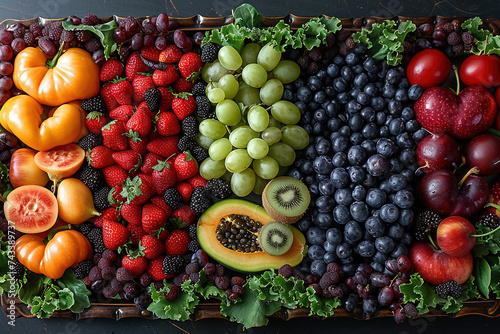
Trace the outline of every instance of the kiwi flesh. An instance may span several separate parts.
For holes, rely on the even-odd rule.
[[[270,222],[262,226],[260,231],[258,240],[261,248],[268,254],[274,256],[279,256],[285,254],[292,246],[294,237],[293,232],[289,226],[283,223],[277,222]]]
[[[286,176],[280,176],[268,182],[262,194],[262,200],[264,208],[267,212],[274,220],[285,223],[294,223],[300,219],[308,208],[310,201],[310,194],[305,184],[301,181],[292,177]]]

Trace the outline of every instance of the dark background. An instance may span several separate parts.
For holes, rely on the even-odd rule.
[[[385,0],[377,1],[355,0],[290,0],[284,1],[246,0],[206,0],[202,1],[178,0],[155,1],[149,0],[110,0],[99,2],[60,0],[40,0],[36,1],[18,0],[0,0],[0,22],[6,19],[26,19],[39,16],[47,18],[59,18],[75,15],[82,17],[88,13],[93,13],[103,18],[115,14],[121,16],[137,16],[156,15],[162,12],[174,17],[186,17],[198,14],[211,17],[231,15],[231,10],[244,2],[251,3],[261,13],[266,16],[283,16],[291,13],[300,16],[316,16],[322,14],[339,17],[379,16],[384,17],[397,15],[415,17],[439,15],[446,16],[479,16],[484,19],[493,17],[500,18],[500,8],[498,0],[410,0]],[[310,318],[303,318],[286,321],[271,318],[269,326],[251,329],[244,332],[249,334],[266,333],[344,332],[357,333],[459,333],[474,332],[483,334],[490,333],[499,333],[500,319],[491,319],[479,316],[467,316],[454,319],[450,318],[425,318],[407,321],[401,325],[397,325],[390,318],[365,321],[345,318],[336,318],[321,320]],[[16,319],[14,327],[9,326],[3,309],[0,313],[0,333],[69,333],[73,334],[96,333],[152,332],[157,333],[205,333],[238,334],[243,333],[242,326],[225,320],[217,319],[202,320],[194,322],[178,322],[166,320],[147,321],[142,319],[125,319],[118,321],[106,319],[91,319],[76,321],[54,318],[45,320],[21,318]]]

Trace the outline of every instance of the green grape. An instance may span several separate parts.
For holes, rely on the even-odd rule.
[[[238,91],[239,87],[239,84],[237,80],[234,75],[230,74],[225,74],[218,82],[219,87],[223,89],[225,93],[225,98],[228,99],[233,99],[236,95]]]
[[[279,170],[279,166],[277,162],[272,158],[269,156],[267,156],[261,159],[255,160],[254,159],[252,167],[255,173],[260,177],[267,180],[273,179],[277,175]]]
[[[296,154],[294,149],[288,145],[281,142],[279,142],[270,146],[268,156],[276,160],[280,166],[290,166],[295,160]]]
[[[206,83],[209,83],[210,81],[214,82],[218,82],[222,76],[226,75],[227,71],[227,69],[223,67],[219,61],[220,60],[215,60],[214,62],[206,64],[203,66],[201,74],[203,79]]]
[[[216,109],[216,114],[217,118],[222,124],[231,126],[235,125],[239,123],[241,119],[241,113],[237,103],[230,99],[225,99],[225,100],[217,104]]]
[[[265,157],[268,154],[269,150],[269,146],[263,139],[259,138],[253,138],[248,142],[247,147],[247,151],[250,156],[254,159],[261,159]]]
[[[281,130],[275,127],[268,127],[268,128],[264,130],[261,134],[261,138],[266,141],[266,142],[269,146],[280,141],[282,137],[282,133]]]
[[[219,50],[218,54],[218,58],[223,67],[229,70],[234,71],[241,67],[242,63],[242,59],[240,55],[236,49],[230,46],[224,46]]]
[[[222,88],[213,86],[212,85],[208,85],[207,88],[207,92],[206,94],[211,103],[218,103],[224,100],[226,95],[225,96],[225,92]]]
[[[254,187],[256,181],[256,177],[255,173],[250,167],[241,172],[234,173],[231,178],[231,189],[235,195],[240,197],[244,197],[250,194]]]
[[[284,84],[290,83],[296,80],[300,75],[300,69],[299,65],[295,62],[291,60],[283,60],[272,70],[273,77],[277,79]]]
[[[241,56],[243,61],[242,66],[245,66],[251,63],[257,63],[257,57],[259,52],[261,48],[259,44],[253,43],[249,43],[244,46],[244,47],[241,52]]]
[[[273,45],[269,43],[268,43],[260,50],[257,59],[257,63],[263,66],[266,71],[272,71],[278,64],[281,58],[281,54],[280,52],[275,50]]]
[[[260,135],[248,126],[241,126],[231,132],[229,136],[229,140],[231,144],[235,147],[239,149],[243,149],[246,148],[248,143],[251,139],[256,138]]]
[[[223,176],[226,171],[226,166],[225,168],[224,160],[216,161],[215,161],[209,157],[208,157],[200,164],[199,171],[200,175],[207,180],[209,180],[213,178],[219,178]]]
[[[230,182],[232,177],[233,173],[230,172],[226,170],[226,171],[220,178],[225,181]]]
[[[204,119],[199,125],[199,130],[202,135],[211,139],[215,140],[221,138],[225,135],[226,131],[226,129],[224,125],[219,121],[214,119]]]
[[[282,137],[281,141],[286,144],[290,146],[295,150],[301,150],[307,147],[309,143],[309,136],[307,132],[300,126],[296,125],[288,125],[281,128],[282,133]]]
[[[266,109],[261,106],[257,105],[255,105],[248,110],[247,117],[247,121],[249,125],[253,130],[257,132],[261,132],[265,130],[269,125],[269,115]]]
[[[269,126],[270,127],[275,127],[279,129],[281,129],[283,125],[282,123],[281,123],[273,117],[270,117]]]
[[[213,142],[210,146],[208,150],[209,156],[215,161],[224,160],[228,153],[232,151],[232,146],[227,138],[222,138]]]
[[[244,121],[243,118],[235,125],[230,127],[230,132],[231,132],[242,126],[246,126],[247,125]]]
[[[278,101],[282,98],[284,88],[282,83],[276,79],[270,79],[260,88],[259,94],[261,101],[266,105],[271,105]]]
[[[295,124],[299,122],[301,115],[299,110],[297,106],[293,103],[285,100],[281,100],[273,104],[271,110],[271,114],[274,118],[280,122],[288,125],[291,124]]]
[[[214,141],[215,140],[204,136],[200,133],[198,133],[195,138],[195,141],[202,147],[206,149],[208,149],[210,146]]]
[[[230,152],[225,159],[225,166],[228,171],[232,173],[238,173],[243,171],[249,167],[253,160],[247,153],[246,149],[237,149]]]
[[[258,176],[256,176],[255,185],[252,191],[255,194],[259,196],[263,194],[262,193],[267,184],[268,181],[265,180]]]
[[[241,82],[240,85],[238,92],[234,98],[234,101],[238,103],[242,103],[247,106],[249,105],[256,104],[260,104],[261,102],[259,95],[259,90],[260,89],[251,87],[244,82]]]
[[[267,79],[267,73],[265,69],[261,65],[257,64],[249,64],[244,67],[242,73],[242,77],[243,81],[251,87],[258,88],[262,87],[266,83]]]

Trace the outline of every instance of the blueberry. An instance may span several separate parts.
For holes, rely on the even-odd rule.
[[[357,201],[364,201],[367,193],[365,188],[361,185],[359,184],[355,186],[351,193],[354,200]]]
[[[333,166],[331,162],[331,158],[329,156],[325,155],[321,155],[314,159],[313,164],[314,171],[319,174],[328,174],[332,172]]]
[[[383,236],[385,231],[385,225],[380,218],[372,216],[365,221],[365,228],[370,234],[374,238]]]
[[[408,90],[408,97],[410,100],[417,101],[420,97],[422,95],[423,91],[422,87],[420,85],[414,84],[416,85],[412,85]]]
[[[326,240],[323,246],[324,250],[327,252],[335,252],[337,244],[332,243],[331,241]]]
[[[352,276],[354,275],[356,271],[357,265],[353,263],[347,263],[342,265],[342,270],[345,276],[348,277]]]
[[[354,145],[360,145],[363,141],[365,139],[362,134],[363,133],[358,132],[354,132],[350,137],[350,142]]]
[[[372,155],[376,153],[376,145],[373,140],[367,139],[362,142],[361,145],[366,151],[368,155]]]
[[[363,72],[364,70],[363,66],[361,64],[357,64],[357,65],[352,66],[352,68],[355,74],[359,74]]]
[[[335,132],[339,130],[343,124],[341,120],[338,118],[332,118],[328,120],[327,125],[328,130],[332,131],[330,132]],[[329,117],[333,117],[335,116],[331,116]]]
[[[341,93],[347,91],[349,86],[345,79],[341,77],[339,78],[340,77],[333,79],[333,87],[337,92]],[[311,93],[311,97],[312,99],[312,95]]]
[[[294,92],[288,89],[285,89],[283,92],[282,96],[282,100],[284,100],[292,102],[297,99],[295,95]]]
[[[378,182],[376,177],[373,176],[367,173],[365,179],[362,184],[365,188],[369,188],[368,189],[376,186]]]
[[[413,195],[410,191],[403,189],[398,191],[397,192],[395,196],[394,203],[395,204],[400,208],[404,209],[408,209],[412,207],[415,203],[415,199]]]
[[[395,97],[396,100],[401,102],[403,103],[407,101],[408,101],[408,94],[407,90],[403,88],[399,88],[396,92]]]
[[[358,253],[361,257],[370,258],[375,254],[376,250],[373,242],[372,241],[362,240],[357,246],[357,251]]]
[[[371,208],[375,208],[376,209],[380,208],[386,203],[387,197],[385,192],[378,188],[372,188],[368,189],[365,201],[367,205]]]
[[[373,269],[374,271],[381,272],[384,270],[384,266],[381,264],[377,262],[374,262],[374,261],[370,263],[370,265]]]
[[[390,114],[393,115],[399,116],[401,113],[403,109],[403,105],[402,102],[397,100],[391,99],[388,103],[388,109]]]
[[[287,175],[299,180],[302,179],[303,175],[302,174],[298,168],[293,168],[288,171]]]
[[[321,135],[325,133],[326,131],[326,124],[324,123],[320,123],[318,122],[313,125],[313,134],[317,135]]]
[[[387,236],[383,236],[375,239],[375,248],[380,252],[386,254],[391,254],[395,247],[395,243],[393,239],[391,237]]]
[[[405,188],[408,183],[407,178],[400,174],[393,174],[388,180],[391,187],[394,192],[396,192]]]
[[[356,98],[356,101],[363,106],[366,106],[370,104],[371,98],[368,94],[361,92],[361,94],[360,92]]]
[[[310,175],[314,173],[313,163],[309,160],[305,160],[303,164],[301,164],[300,168],[301,172],[307,175]]]
[[[343,236],[343,234],[341,230],[337,228],[333,227],[335,228],[331,228],[326,231],[326,240],[330,242],[331,244],[335,245],[335,247],[342,242]]]
[[[396,241],[400,240],[403,236],[405,232],[405,231],[404,227],[397,223],[393,223],[395,224],[391,224],[391,225],[389,228],[387,235]]]
[[[311,245],[308,249],[307,255],[313,260],[322,260],[324,255],[325,251],[322,246],[316,245]]]
[[[339,113],[340,109],[339,103],[334,100],[327,104],[327,105],[325,108],[326,112],[327,110],[327,115],[332,118],[336,117]]]
[[[422,131],[427,132],[423,129],[421,129],[420,124],[417,120],[414,119],[410,120],[405,123],[405,130],[413,134],[412,137],[413,140],[418,142],[424,137],[419,137],[423,134],[425,137],[425,133],[420,133],[416,135],[415,134],[420,130],[424,130]]]
[[[353,87],[355,88],[352,88],[350,92],[349,91],[349,95],[353,98],[356,99],[357,97],[361,92],[361,90],[357,87]]]
[[[362,165],[365,162],[366,158],[366,151],[362,146],[358,145],[353,145],[348,151],[348,155],[347,153],[348,160],[351,165],[358,166]]]
[[[336,206],[335,207],[333,211],[333,218],[337,223],[342,225],[345,224],[352,218],[349,210],[347,206],[345,205],[340,204]]]
[[[336,248],[336,252],[337,256],[341,259],[346,259],[352,256],[353,250],[352,251],[352,246],[347,243],[340,243]]]
[[[313,260],[310,266],[310,272],[320,277],[325,273],[326,269],[326,264],[322,259],[320,260]]]
[[[319,182],[315,181],[309,184],[309,192],[313,195],[318,195],[319,193],[319,188],[318,183]]]
[[[393,98],[394,97],[396,92],[396,88],[395,86],[390,84],[387,84],[383,87],[382,92],[383,97],[389,98]]]
[[[319,212],[330,212],[333,210],[335,203],[333,198],[329,196],[319,196],[316,200],[316,206]]]
[[[376,117],[376,121],[375,119],[377,125],[384,125],[386,122],[387,116],[384,112],[380,111],[378,111],[375,116]]]
[[[341,75],[343,79],[347,82],[349,82],[353,81],[355,73],[353,71],[351,67],[347,66],[343,66],[341,70]]]
[[[413,210],[407,209],[402,209],[404,210],[400,210],[400,215],[398,219],[398,223],[403,226],[405,227],[409,227],[412,225],[414,218],[414,214]]]
[[[349,145],[348,139],[346,137],[342,136],[343,137],[338,137],[333,140],[332,142],[332,146],[333,152],[345,152],[347,149]]]
[[[296,95],[298,100],[304,102],[308,102],[312,100],[313,96],[313,94],[311,90],[308,86],[304,86],[299,88],[298,89]]]
[[[317,103],[322,104],[326,99],[326,93],[323,91],[319,91],[315,93],[313,97],[313,101]]]
[[[399,83],[402,77],[402,73],[397,69],[396,68],[392,68],[388,70],[386,76],[386,81],[390,84],[395,84]]]
[[[373,261],[381,264],[384,265],[384,269],[385,267],[385,263],[388,258],[388,255],[385,253],[379,252],[381,251],[376,251],[375,255],[372,258]],[[394,274],[391,275],[391,276],[392,277]]]
[[[378,154],[373,154],[375,155],[370,156],[367,161],[366,168],[368,173],[374,176],[378,176],[382,175],[388,171],[389,165],[387,158],[382,155]]]
[[[375,123],[371,122],[366,124],[365,125],[361,131],[362,134],[364,138],[369,139],[373,139],[377,137],[379,130],[378,126]]]
[[[370,106],[376,111],[380,111],[384,109],[386,104],[383,98],[378,96],[374,97],[371,100]]]
[[[302,231],[304,232],[308,230],[313,225],[312,220],[308,217],[302,217],[297,223],[298,228]]]
[[[397,206],[393,204],[389,203],[387,203],[382,206],[380,210],[380,217],[384,222],[389,223],[393,223],[398,220],[399,216],[399,210]]]
[[[379,128],[379,137],[389,137],[390,133],[389,128],[387,125],[384,125]]]
[[[396,259],[400,256],[403,255],[408,256],[408,248],[403,244],[398,244],[395,248],[391,254],[391,257]]]
[[[389,125],[389,132],[393,135],[395,136],[401,134],[405,129],[405,124],[401,118],[396,118],[392,120]]]
[[[419,142],[426,136],[428,135],[428,133],[425,129],[421,128],[419,129],[413,133],[412,137],[414,140],[414,141],[418,143]]]
[[[361,73],[356,75],[353,82],[355,87],[361,88],[365,87],[368,83],[369,80],[367,75],[365,73]]]
[[[353,219],[358,222],[365,222],[366,220],[369,216],[369,209],[367,205],[363,202],[361,201],[355,201],[357,202],[353,202],[350,206],[350,213]]]
[[[342,167],[346,166],[348,161],[347,156],[344,152],[336,152],[332,158],[332,165],[335,167]]]
[[[308,79],[308,85],[313,92],[315,92],[321,89],[322,85],[322,83],[320,79],[316,76],[310,76]]]
[[[375,84],[371,83],[368,83],[364,88],[364,92],[370,96],[370,97],[374,97],[377,96],[378,92],[378,89]]]
[[[413,140],[411,135],[407,132],[404,132],[396,136],[396,144],[401,148],[411,148],[413,145]]]
[[[310,112],[304,112],[306,113],[302,114],[302,118],[301,121],[305,124],[311,124],[313,120],[313,114]],[[306,106],[305,108],[307,108]]]
[[[383,180],[379,185],[379,189],[383,191],[387,194],[391,194],[393,191],[391,186],[390,185],[388,180]]]
[[[401,114],[401,118],[406,121],[408,121],[414,119],[415,115],[414,110],[410,107],[406,106],[408,107],[404,107]]]
[[[330,178],[335,188],[339,189],[343,188],[347,186],[349,182],[349,175],[345,168],[341,167],[334,168],[330,175]]]
[[[324,109],[320,108],[314,111],[313,116],[314,121],[321,123],[326,123],[329,119],[329,117]]]
[[[389,172],[393,174],[395,174],[399,173],[403,170],[403,166],[399,160],[395,158],[391,158],[389,161]]]
[[[410,83],[408,79],[407,78],[403,76],[400,81],[398,85],[399,88],[408,89],[410,87]],[[399,69],[403,75],[404,72],[404,69],[400,67],[399,68]]]
[[[380,71],[381,66],[379,61],[371,57],[369,57],[363,62],[363,66],[366,71],[370,73],[376,73]]]
[[[349,166],[348,169],[349,176],[352,183],[353,184],[358,184],[362,183],[365,179],[366,178],[366,174],[364,170],[361,166]]]
[[[353,99],[348,101],[345,107],[346,112],[347,112],[352,115],[359,113],[363,106],[357,101]]]
[[[324,90],[326,94],[327,97],[332,98],[336,96],[336,92],[335,90],[331,85],[333,82],[334,81],[330,78],[329,82],[327,87],[324,88]]]
[[[320,155],[327,155],[330,153],[331,149],[331,145],[330,141],[324,138],[322,138],[318,142],[317,141],[315,146],[316,152]]]
[[[340,104],[344,105],[349,101],[351,97],[350,96],[347,92],[341,92],[337,95],[337,99]],[[346,86],[346,89],[348,89],[348,86]],[[342,77],[341,79],[343,80]]]
[[[405,232],[401,240],[402,243],[407,246],[411,245],[413,241],[413,238],[411,233]]]
[[[364,107],[360,112],[360,114],[366,122],[374,122],[376,118],[375,117],[376,114],[372,107]]]
[[[324,179],[319,182],[319,192],[321,195],[332,196],[334,195],[335,191],[335,187],[329,178],[328,179]]]
[[[313,226],[307,230],[306,235],[307,240],[308,244],[313,245],[322,245],[326,239],[325,232],[324,230],[317,226]]]
[[[380,138],[377,142],[376,146],[377,150],[377,153],[382,155],[386,157],[391,157],[395,150],[395,144],[391,139],[387,138]]]
[[[344,235],[345,239],[354,242],[354,243],[358,241],[362,238],[363,234],[363,232],[358,222],[354,221],[350,221],[345,225],[344,230]]]
[[[329,65],[328,64],[327,70],[327,74],[332,78],[336,78],[339,76],[340,72],[340,68],[337,64],[333,63]]]
[[[326,252],[323,258],[323,260],[326,264],[334,262],[337,262],[339,260],[335,252]]]
[[[352,53],[347,54],[345,58],[345,60],[346,64],[351,66],[355,65],[359,63],[360,59],[358,55],[359,54],[354,53],[350,52]]]

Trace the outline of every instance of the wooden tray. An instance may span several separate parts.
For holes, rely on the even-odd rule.
[[[105,318],[117,320],[128,318],[159,319],[151,311],[138,309],[133,303],[123,301],[113,301],[109,302],[99,302],[91,303],[91,307],[78,314],[67,311],[57,311],[51,316],[76,320],[92,318]],[[457,317],[469,315],[479,315],[491,318],[500,317],[500,300],[472,300],[465,302],[459,313],[449,314],[437,309],[432,309],[426,314],[420,317]],[[399,22],[410,20],[417,24],[439,22],[445,20],[458,19],[461,23],[469,18],[458,18],[435,16],[413,18],[401,16],[385,17],[366,16],[358,18],[342,18],[341,22],[344,29],[356,31],[366,28],[370,28],[373,23],[378,23],[387,19]],[[187,31],[203,31],[215,29],[233,22],[233,16],[219,17],[206,17],[199,15],[182,18],[171,17],[178,23],[180,29]],[[192,320],[198,320],[212,318],[228,319],[220,314],[220,304],[216,301],[206,301],[199,304],[191,317]],[[281,17],[263,17],[262,26],[273,26],[281,20],[290,25],[292,29],[297,29],[312,17],[302,17],[291,14]],[[374,316],[365,317],[359,309],[354,313],[347,312],[344,308],[338,308],[332,317],[347,317],[362,320],[385,317],[393,317],[392,312],[386,309],[380,311]],[[36,22],[43,26],[52,22],[61,21],[65,19],[48,19],[39,17],[25,20],[8,19],[0,22],[0,29],[9,27],[18,22],[22,23],[26,26]],[[283,308],[271,316],[285,320],[309,316],[309,309],[301,308],[292,310]],[[32,318],[36,316],[30,313],[30,307],[16,298],[14,304],[16,317]],[[500,20],[493,18],[483,20],[485,27],[489,29],[495,34],[500,34]],[[8,298],[7,291],[1,297],[1,304],[4,311],[9,314],[8,307],[13,303]],[[116,15],[100,19],[103,23],[112,20],[121,20],[125,18]]]

